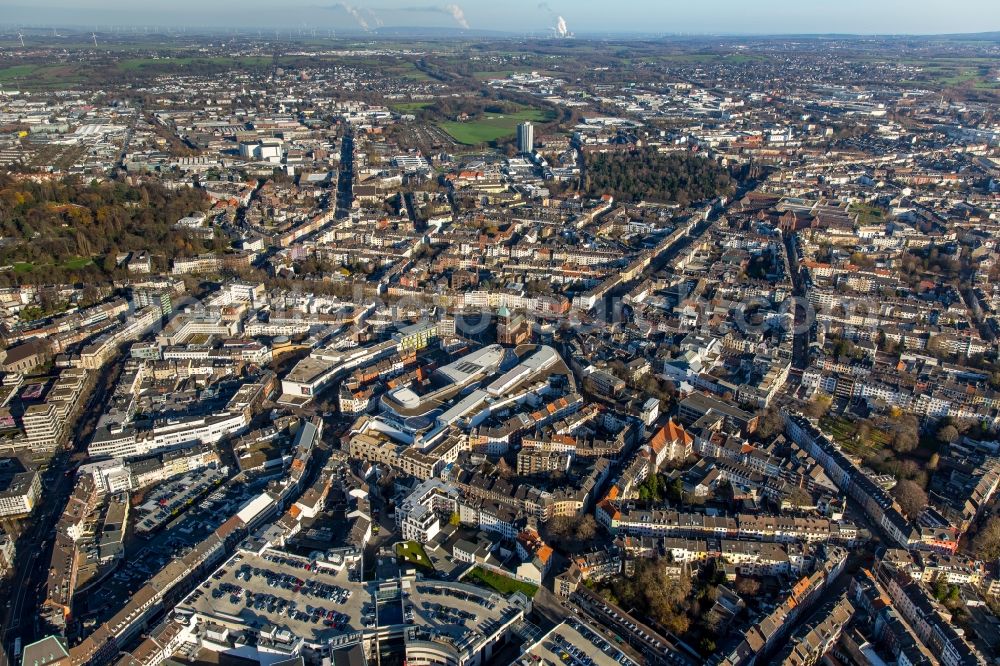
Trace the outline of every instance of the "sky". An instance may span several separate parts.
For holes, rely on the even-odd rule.
[[[543,33],[555,26],[562,15],[570,31],[579,35],[616,33],[669,34],[931,34],[1000,31],[1000,0],[544,0],[353,0],[345,3],[326,0],[0,0],[0,24],[11,26],[81,26],[100,29],[109,26],[181,26],[215,28],[295,28],[345,31],[380,27],[444,27],[507,31],[517,33]]]

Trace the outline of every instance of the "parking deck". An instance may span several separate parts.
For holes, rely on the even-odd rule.
[[[259,630],[272,627],[284,629],[313,643],[322,643],[361,631],[366,625],[375,626],[371,593],[367,584],[349,580],[348,568],[338,571],[303,558],[276,551],[267,551],[259,555],[241,551],[184,599],[177,609],[188,609],[231,626],[237,624]]]

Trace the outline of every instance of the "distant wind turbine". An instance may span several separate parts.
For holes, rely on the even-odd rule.
[[[96,33],[92,33],[92,37],[95,47],[97,47],[98,46],[97,37]]]
[[[24,37],[23,33],[19,32],[18,31],[17,36],[20,41],[20,44],[23,49],[25,45],[24,41]]]

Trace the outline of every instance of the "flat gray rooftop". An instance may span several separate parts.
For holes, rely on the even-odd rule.
[[[609,641],[598,634],[596,630],[576,618],[569,618],[554,628],[526,651],[516,663],[521,664],[532,664],[537,663],[533,658],[541,658],[541,663],[564,664],[571,666],[585,666],[587,658],[596,666],[637,666],[635,661],[628,657]]]
[[[309,571],[293,563],[309,561],[268,550],[261,555],[241,551],[178,604],[179,610],[190,609],[202,615],[230,625],[236,623],[259,629],[272,626],[287,630],[312,642],[321,642],[363,630],[363,604],[373,601],[367,584],[349,581],[347,568],[339,572],[314,566]],[[309,593],[309,588],[304,584],[312,581],[314,590],[322,586],[350,591],[350,596],[344,602]],[[265,603],[263,607],[247,606],[248,591],[257,599],[259,595],[270,595],[286,602],[285,611],[279,609],[280,604]],[[325,625],[329,611],[347,616],[347,622],[339,629]],[[271,585],[268,581],[276,581],[282,576],[303,581],[301,587],[296,583],[287,589],[283,584]],[[258,569],[261,573],[252,575],[250,580],[238,575],[248,565],[251,571]],[[313,622],[314,608],[324,608],[323,618]],[[272,561],[264,557],[277,554],[286,559],[288,563]],[[212,595],[215,590],[228,590],[218,597]],[[243,592],[237,595],[230,592],[234,588],[242,588]],[[295,613],[306,613],[310,618],[304,620]],[[294,602],[294,612],[289,610]]]
[[[346,638],[359,632],[375,632],[374,613],[377,600],[381,628],[409,625],[455,644],[473,644],[490,636],[521,611],[502,595],[488,589],[464,583],[418,580],[406,578],[381,583],[349,581],[348,566],[340,572],[314,565],[305,570],[307,559],[272,550],[257,554],[241,550],[184,599],[176,608],[181,612],[193,612],[218,624],[262,629],[277,627],[314,643]],[[317,594],[315,590],[334,591],[334,599]],[[322,609],[322,615],[315,622],[316,608]],[[331,610],[333,626],[328,625]]]

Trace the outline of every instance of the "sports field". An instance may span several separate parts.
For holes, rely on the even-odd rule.
[[[448,121],[438,125],[457,142],[466,145],[477,145],[515,136],[517,125],[525,121],[540,122],[545,122],[551,119],[547,113],[538,109],[526,109],[512,114],[487,114],[480,118],[466,122]]]

